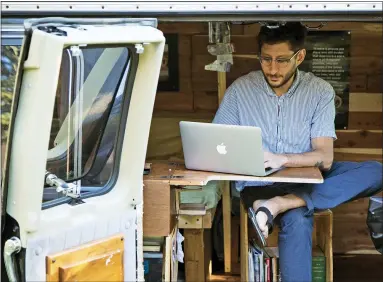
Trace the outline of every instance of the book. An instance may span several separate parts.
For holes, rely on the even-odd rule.
[[[319,247],[314,247],[312,253],[312,281],[315,282],[326,282],[326,258],[323,252],[322,251]]]

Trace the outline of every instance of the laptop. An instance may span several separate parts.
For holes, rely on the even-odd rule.
[[[260,127],[230,125],[226,125],[209,123],[180,121],[180,128],[185,164],[185,168],[193,170],[200,170],[236,174],[254,176],[266,176],[279,170],[270,168],[265,169],[264,164],[264,153],[262,143],[262,135]]]

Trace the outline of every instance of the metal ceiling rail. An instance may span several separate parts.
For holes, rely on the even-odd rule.
[[[308,1],[304,2],[298,1],[294,2],[274,1],[185,1],[164,1],[162,2],[154,1],[94,2],[88,2],[84,1],[76,2],[46,2],[2,2],[2,14],[29,12],[62,12],[81,13],[85,12],[142,13],[164,13],[169,15],[173,15],[183,13],[189,14],[198,13],[210,14],[221,13],[240,13],[244,14],[251,13],[299,13],[303,12],[310,13],[321,13],[325,12],[342,13],[382,13],[382,2],[352,2]]]

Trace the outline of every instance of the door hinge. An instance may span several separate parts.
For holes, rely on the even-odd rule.
[[[46,171],[45,178],[45,183],[48,185],[52,186],[56,186],[56,190],[58,193],[62,193],[66,196],[73,198],[77,198],[80,197],[81,191],[81,186],[73,183],[68,183],[61,179],[56,176],[56,175]]]

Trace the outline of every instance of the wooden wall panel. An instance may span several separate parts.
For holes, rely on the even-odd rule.
[[[378,148],[382,146],[382,131],[380,130],[375,131],[359,130],[338,130],[337,133],[337,138],[339,138],[335,141],[334,148],[342,148],[344,147],[349,148]]]
[[[382,117],[382,112],[350,112],[349,115],[348,128],[351,129],[366,129],[377,130],[381,130],[383,126],[382,121],[383,115]]]
[[[333,239],[334,253],[344,254],[345,253],[362,253],[371,252],[378,253],[373,246],[366,221],[367,216],[369,199],[368,198],[364,198],[340,205],[333,210],[334,215],[333,234]]]

